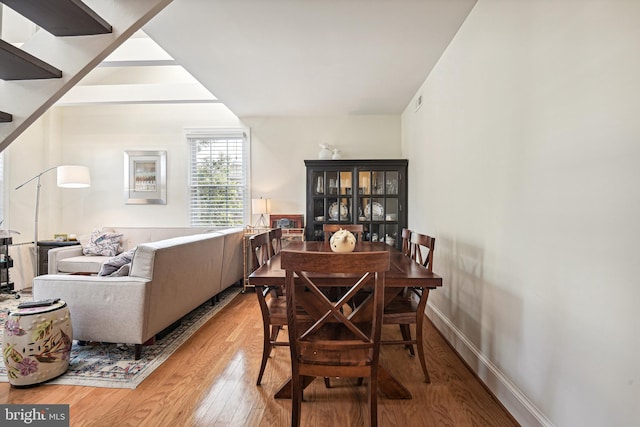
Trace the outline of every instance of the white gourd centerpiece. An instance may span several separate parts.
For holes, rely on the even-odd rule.
[[[356,239],[354,235],[348,230],[340,229],[339,231],[335,232],[332,236],[330,240],[330,247],[333,252],[351,252],[355,249]]]

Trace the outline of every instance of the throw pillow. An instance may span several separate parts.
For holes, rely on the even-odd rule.
[[[117,270],[109,275],[111,277],[116,277],[127,276],[129,275],[131,263],[129,263],[122,266]]]
[[[83,245],[83,255],[90,255],[113,256],[117,254],[119,247],[121,238],[123,234],[112,233],[99,230],[94,230],[91,235],[89,241],[86,245]]]
[[[77,239],[80,243],[82,247],[83,248],[88,245],[91,239],[92,234],[98,232],[111,233],[115,234],[116,233],[114,229],[112,228],[103,227],[100,229],[94,228],[92,232],[93,233],[86,234],[82,234],[77,236]]]
[[[130,264],[133,258],[136,248],[130,250],[122,253],[109,259],[103,263],[97,276],[114,276],[118,275],[121,276],[128,275],[129,270],[127,267],[126,272],[120,272],[120,274],[114,274],[127,264]]]

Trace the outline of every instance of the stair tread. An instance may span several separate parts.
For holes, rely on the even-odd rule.
[[[13,118],[11,114],[0,111],[0,123],[5,123],[12,122]]]
[[[22,50],[0,39],[0,79],[7,80],[18,80],[41,79],[60,78],[63,74],[60,70]]]
[[[2,0],[3,3],[15,11],[44,29],[55,36],[71,36],[104,34],[109,33],[113,30],[108,23],[80,0]]]

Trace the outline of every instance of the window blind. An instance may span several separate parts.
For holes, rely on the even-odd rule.
[[[242,226],[248,216],[247,207],[248,183],[248,143],[245,133],[241,131],[223,131],[200,132],[187,132],[187,139],[190,146],[190,174],[189,181],[190,203],[190,220],[191,226],[200,227],[214,227]]]

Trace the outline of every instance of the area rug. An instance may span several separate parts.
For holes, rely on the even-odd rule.
[[[162,338],[156,340],[154,344],[143,346],[142,355],[139,360],[134,360],[134,347],[125,345],[93,343],[89,345],[79,345],[77,341],[73,342],[69,368],[65,374],[44,384],[78,385],[83,386],[114,388],[125,388],[134,389],[159,366],[170,357],[173,352],[177,349],[204,324],[239,294],[241,288],[234,286],[220,293],[220,301],[213,306],[208,302],[201,305],[186,316],[178,327]],[[0,295],[0,343],[4,327],[4,323],[10,310],[15,309],[20,302],[32,300],[31,295],[24,293],[21,299],[15,299],[11,296],[5,295]],[[0,382],[8,382],[4,361],[0,357]]]

